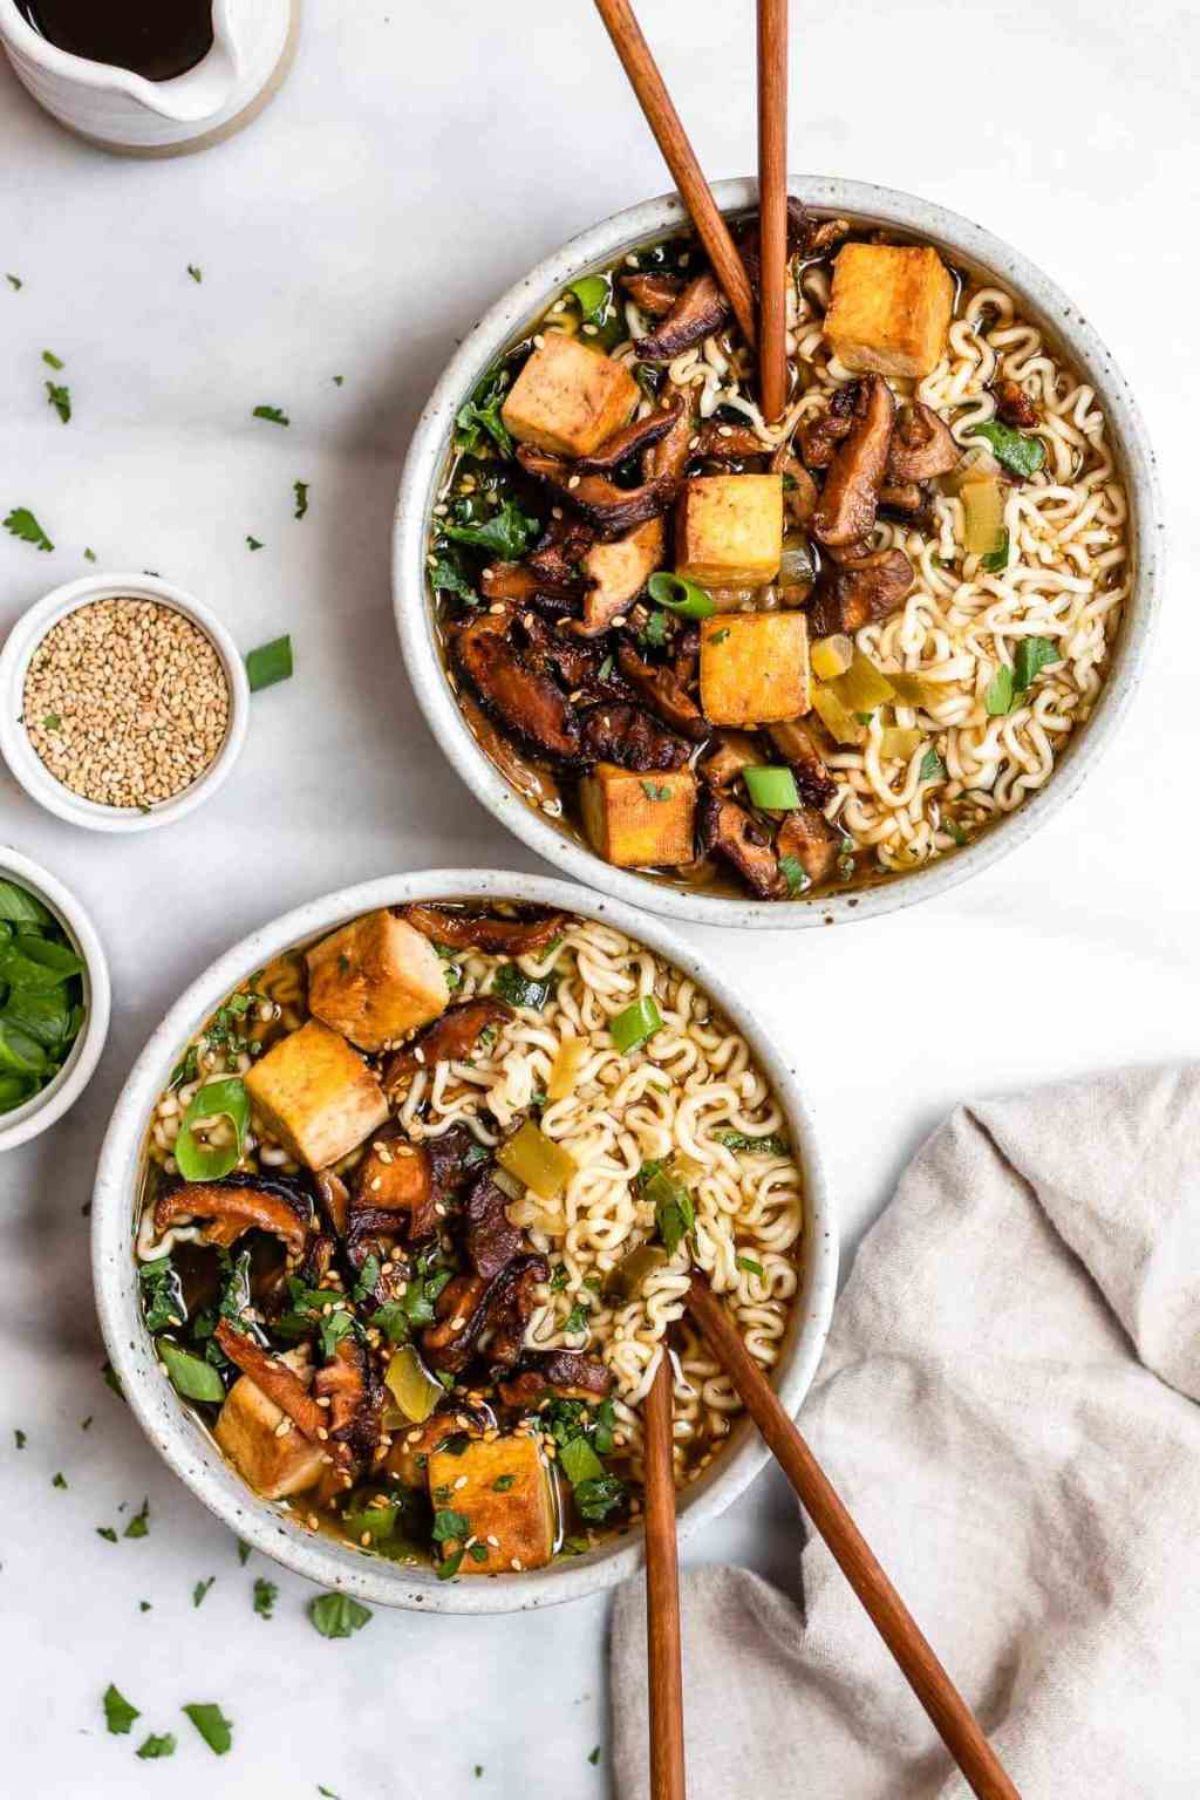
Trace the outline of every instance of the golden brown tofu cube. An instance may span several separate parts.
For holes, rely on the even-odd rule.
[[[541,1567],[552,1559],[555,1530],[555,1514],[548,1467],[534,1438],[520,1433],[489,1442],[474,1438],[458,1456],[439,1449],[428,1456],[427,1473],[430,1496],[436,1512],[456,1512],[465,1522],[465,1538],[443,1545],[443,1555],[456,1553],[470,1536],[477,1540],[474,1552],[467,1550],[458,1569],[461,1574],[488,1574]]]
[[[630,419],[641,393],[626,367],[562,332],[551,331],[527,360],[502,407],[503,421],[515,439],[561,456],[574,457],[588,456]]]
[[[314,1486],[323,1472],[324,1456],[320,1445],[309,1440],[292,1424],[282,1437],[275,1434],[286,1416],[248,1376],[241,1376],[233,1385],[223,1403],[213,1432],[219,1447],[253,1489],[268,1499],[279,1499],[302,1492]]]
[[[933,370],[943,355],[953,303],[953,280],[936,252],[931,246],[909,247],[852,243],[841,248],[835,263],[831,302],[824,321],[825,333],[842,365],[856,372],[908,378],[922,378]]]
[[[689,479],[675,507],[675,560],[677,573],[704,585],[722,587],[765,585],[779,573],[783,533],[783,502],[781,473],[704,476]]]
[[[384,909],[347,924],[308,950],[309,1004],[312,1013],[366,1052],[377,1051],[442,1014],[450,999],[443,964],[429,940],[403,919]]]
[[[677,866],[694,860],[694,825],[697,795],[695,778],[691,770],[637,772],[602,762],[579,785],[585,834],[594,850],[609,863],[619,867]]]
[[[811,707],[806,619],[801,612],[782,612],[719,614],[701,621],[699,677],[702,710],[711,724],[725,726],[754,726],[795,719]]]
[[[314,1170],[325,1168],[347,1155],[388,1118],[388,1103],[378,1080],[344,1038],[315,1019],[278,1041],[247,1073],[244,1080],[253,1106],[269,1131],[296,1159]]]

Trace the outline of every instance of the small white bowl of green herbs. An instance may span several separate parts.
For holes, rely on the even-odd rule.
[[[110,983],[105,955],[91,920],[78,900],[53,875],[17,851],[0,846],[0,1153],[30,1140],[62,1117],[84,1090],[95,1069],[106,1039],[110,1012]]]

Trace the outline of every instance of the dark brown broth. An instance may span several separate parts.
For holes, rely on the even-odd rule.
[[[155,82],[173,79],[195,67],[208,53],[213,43],[212,0],[17,0],[21,13],[38,33],[61,50],[88,60],[124,68]]]

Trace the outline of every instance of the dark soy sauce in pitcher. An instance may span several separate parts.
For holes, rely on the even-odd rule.
[[[86,59],[125,68],[152,81],[166,81],[187,72],[205,57],[213,44],[212,0],[18,0],[19,10],[37,32],[60,49]]]

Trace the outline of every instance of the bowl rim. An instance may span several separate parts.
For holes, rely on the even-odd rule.
[[[1075,304],[1042,270],[1000,238],[955,212],[902,191],[836,177],[790,173],[787,190],[823,215],[858,217],[916,234],[996,275],[1034,316],[1045,322],[1102,401],[1129,496],[1136,573],[1106,680],[1091,716],[1075,733],[1046,785],[964,848],[876,886],[779,903],[696,894],[608,864],[535,811],[500,775],[470,732],[444,675],[425,589],[427,528],[456,410],[498,354],[568,281],[636,245],[689,222],[679,195],[663,195],[615,213],[569,240],[513,285],[468,333],[442,373],[414,431],[401,476],[394,519],[392,569],[393,606],[407,672],[429,728],[455,770],[493,815],[529,847],[577,880],[674,919],[747,928],[799,929],[878,917],[936,896],[995,863],[1033,835],[1076,792],[1111,742],[1141,678],[1160,603],[1164,525],[1155,458],[1134,394],[1108,349]],[[720,208],[730,213],[755,204],[758,184],[750,178],[733,178],[712,184]]]
[[[159,1370],[137,1309],[131,1248],[132,1198],[146,1124],[180,1046],[238,981],[282,950],[374,908],[421,899],[507,898],[549,906],[610,923],[692,974],[749,1043],[785,1108],[805,1183],[804,1269],[778,1372],[777,1389],[789,1413],[795,1413],[813,1380],[828,1331],[837,1281],[838,1238],[812,1115],[794,1067],[775,1046],[774,1037],[711,964],[663,922],[613,899],[553,878],[499,870],[436,869],[391,875],[340,889],[299,906],[256,929],[219,957],[187,987],[146,1042],[118,1099],[100,1153],[93,1196],[92,1269],[98,1316],[114,1369],[137,1421],[171,1468],[238,1536],[304,1577],[364,1600],[427,1612],[489,1614],[557,1604],[607,1588],[633,1573],[642,1558],[637,1528],[581,1557],[518,1575],[440,1582],[431,1571],[368,1557],[305,1529],[270,1502],[259,1499],[225,1461],[197,1420],[185,1411]],[[679,1533],[684,1538],[727,1507],[763,1467],[770,1453],[743,1417],[726,1451],[680,1502]]]
[[[244,663],[230,632],[212,609],[175,583],[144,573],[100,571],[56,587],[34,602],[14,623],[0,652],[0,751],[12,775],[28,795],[48,811],[74,825],[106,833],[144,832],[178,821],[213,796],[229,776],[244,746],[249,721],[250,693]],[[71,613],[105,599],[156,600],[188,617],[209,639],[221,662],[229,692],[229,711],[225,739],[210,765],[181,793],[144,813],[135,808],[119,808],[92,801],[75,793],[50,772],[31,744],[22,718],[24,686],[30,660],[51,629]]]
[[[111,1007],[111,987],[106,955],[90,916],[77,896],[47,869],[6,843],[0,846],[0,876],[14,878],[19,884],[32,890],[55,914],[85,965],[83,980],[84,1022],[65,1062],[52,1081],[20,1107],[0,1116],[0,1153],[16,1148],[41,1134],[69,1111],[90,1082],[107,1039]]]

